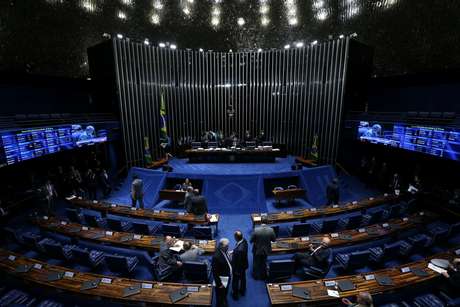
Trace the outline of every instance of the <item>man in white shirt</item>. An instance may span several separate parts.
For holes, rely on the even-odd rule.
[[[218,246],[215,253],[212,258],[212,273],[215,284],[217,302],[217,306],[222,307],[228,306],[227,299],[228,289],[230,285],[230,281],[232,274],[232,267],[230,257],[228,253],[229,244],[229,240],[226,238],[222,238],[219,242]]]

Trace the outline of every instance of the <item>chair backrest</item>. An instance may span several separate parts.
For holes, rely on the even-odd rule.
[[[81,223],[81,222],[78,210],[76,209],[70,208],[66,208],[66,215],[70,221],[77,223]]]
[[[161,230],[164,236],[169,235],[177,237],[181,237],[182,235],[181,230],[179,225],[171,224],[162,224],[161,229]]]
[[[6,236],[8,240],[18,243],[22,243],[23,241],[21,235],[15,230],[9,227],[5,227],[3,230],[3,231]]]
[[[197,239],[212,240],[213,238],[213,231],[211,226],[195,226],[192,230],[193,236]]]
[[[291,236],[295,237],[308,236],[310,232],[311,225],[307,223],[302,223],[298,224],[294,224],[292,228],[292,231]]]
[[[197,149],[201,147],[201,142],[192,142],[191,145],[192,149]]]
[[[182,189],[182,185],[180,184],[175,184],[174,187],[175,190],[181,190]]]
[[[99,227],[99,225],[97,221],[97,217],[93,216],[94,215],[84,214],[84,217],[87,224],[92,227],[97,227],[95,228]]]
[[[188,262],[184,262],[182,267],[183,269],[184,276],[188,281],[199,282],[209,282],[209,271],[208,266],[205,262],[195,261],[186,261]]]
[[[80,263],[88,265],[92,265],[91,261],[90,260],[90,252],[86,249],[85,249],[78,247],[74,247],[72,251],[74,258],[78,260]]]
[[[110,229],[118,231],[123,231],[123,229],[121,221],[119,220],[108,218],[105,220],[107,221],[107,225]]]
[[[46,252],[53,257],[59,259],[66,259],[65,253],[64,252],[63,247],[60,243],[48,241],[46,243],[45,241],[43,245],[45,252]]]
[[[361,214],[357,214],[359,215],[354,215],[348,218],[347,228],[350,229],[357,228],[361,225],[363,217]]]
[[[337,227],[338,223],[338,220],[336,219],[332,219],[328,220],[324,220],[322,226],[322,232],[325,233],[333,232]]]
[[[351,268],[356,268],[365,266],[367,265],[370,253],[368,250],[364,250],[366,251],[361,251],[353,252],[349,255],[348,268],[353,269]]]
[[[294,264],[295,264],[294,260],[288,259],[286,260],[273,260],[269,262],[268,267],[268,275],[270,280],[273,280],[286,279],[290,278],[294,271]]]
[[[387,259],[391,259],[399,255],[401,248],[401,242],[399,241],[391,243],[388,244],[384,244],[384,249],[383,247],[384,254],[384,258]]]
[[[41,250],[41,248],[38,244],[41,239],[41,236],[37,234],[29,232],[27,232],[22,235],[22,238],[25,244],[38,250]]]
[[[384,211],[382,210],[378,210],[370,214],[371,216],[370,221],[369,219],[369,224],[374,224],[379,222],[382,218]]]
[[[208,142],[208,148],[217,148],[217,142],[216,142],[212,141],[214,142]]]
[[[125,273],[129,271],[127,260],[127,258],[123,256],[116,255],[110,254],[106,254],[105,257],[106,263],[110,271],[115,272]]]
[[[150,230],[147,224],[144,223],[134,222],[131,224],[133,225],[133,229],[134,233],[139,234],[149,235],[150,234]]]
[[[389,218],[395,218],[399,216],[401,212],[401,207],[398,203],[398,205],[393,205],[390,210],[389,214]]]
[[[450,234],[456,234],[460,232],[460,222],[453,224],[450,226]]]

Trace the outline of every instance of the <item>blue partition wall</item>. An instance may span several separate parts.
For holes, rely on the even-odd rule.
[[[335,170],[329,165],[325,165],[327,166],[323,166],[302,170],[303,183],[307,190],[308,198],[309,201],[312,206],[317,207],[325,205],[327,201],[326,196],[326,190],[328,183],[332,181],[336,176]]]

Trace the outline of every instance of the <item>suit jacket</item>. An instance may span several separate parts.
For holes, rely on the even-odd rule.
[[[328,247],[324,247],[322,246],[321,248],[311,255],[310,253],[307,253],[307,262],[309,266],[312,266],[320,269],[324,272],[328,267],[329,265],[328,260],[330,256],[332,250]]]
[[[231,268],[225,257],[220,249],[216,249],[216,251],[213,256],[212,259],[212,263],[211,265],[212,269],[212,273],[216,286],[216,287],[220,287],[222,284],[221,280],[220,280],[219,276],[226,276],[230,277],[231,275]],[[227,287],[229,286],[228,284]]]
[[[168,248],[168,249],[161,251],[158,259],[157,266],[159,276],[165,276],[176,269],[177,267],[177,261],[181,261],[180,260],[178,253]]]
[[[248,269],[248,243],[246,239],[244,239],[239,243],[237,243],[237,244],[233,251],[232,260],[232,264],[233,272],[239,273],[243,272]]]
[[[339,187],[338,185],[334,183],[330,183],[327,187],[326,191],[327,197],[327,199],[332,200],[338,200],[339,198]]]
[[[184,207],[187,212],[190,213],[192,212],[192,201],[193,193],[187,192],[186,192],[184,200]]]
[[[196,215],[202,215],[208,213],[208,211],[207,202],[205,197],[201,195],[197,195],[199,196],[193,196],[191,199],[191,212]]]
[[[253,255],[268,255],[271,251],[271,242],[276,241],[276,236],[274,230],[270,227],[264,225],[255,228],[251,236],[250,241],[253,245]]]
[[[133,180],[131,188],[131,194],[133,198],[139,198],[143,196],[143,183],[142,179],[136,178],[138,179]]]

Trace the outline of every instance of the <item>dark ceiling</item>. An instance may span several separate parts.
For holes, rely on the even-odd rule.
[[[237,0],[0,0],[0,70],[23,71],[40,74],[74,77],[86,77],[88,73],[86,48],[103,40],[103,33],[111,34],[120,33],[133,40],[149,39],[151,43],[168,42],[177,44],[179,48],[187,48],[211,50],[278,48],[301,41],[307,44],[316,40],[320,42],[328,39],[331,35],[335,38],[341,34],[357,33],[360,41],[375,47],[375,75],[393,75],[418,72],[451,70],[460,68],[460,1],[454,0]]]

